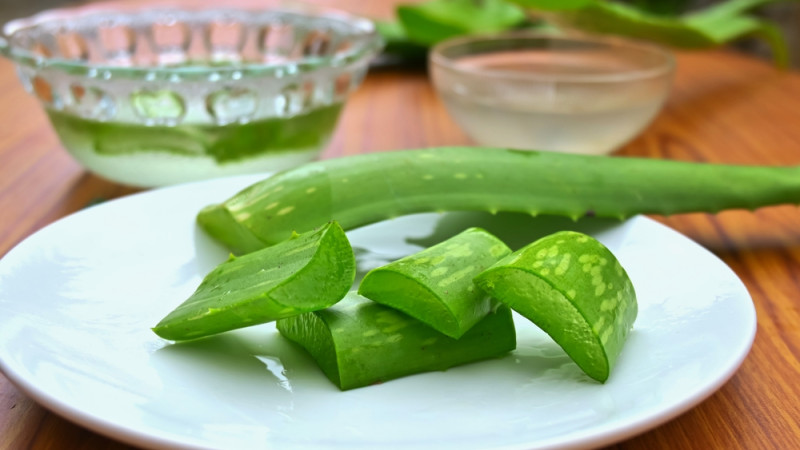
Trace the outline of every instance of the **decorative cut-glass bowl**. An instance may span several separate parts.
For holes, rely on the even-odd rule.
[[[16,63],[23,86],[40,100],[65,148],[86,168],[103,177],[128,185],[150,187],[234,174],[281,170],[318,157],[330,138],[348,94],[360,85],[372,57],[381,49],[381,41],[371,21],[341,12],[311,7],[293,8],[188,10],[167,9],[113,10],[88,8],[49,11],[5,24],[0,42],[0,51]]]

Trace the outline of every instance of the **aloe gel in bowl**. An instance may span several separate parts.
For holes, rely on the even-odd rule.
[[[430,71],[436,89],[451,116],[475,142],[486,146],[585,154],[606,154],[614,151],[632,139],[650,123],[662,107],[670,88],[674,66],[673,58],[667,51],[652,45],[612,38],[576,35],[560,36],[525,32],[486,37],[469,37],[452,39],[435,46],[430,55]]]
[[[191,9],[138,8],[106,9],[89,6],[51,11],[5,24],[0,42],[0,52],[16,63],[23,86],[41,102],[65,148],[89,170],[105,178],[133,186],[151,187],[228,175],[282,170],[314,159],[326,147],[348,95],[361,84],[370,60],[383,45],[371,21],[328,9],[312,7]]]

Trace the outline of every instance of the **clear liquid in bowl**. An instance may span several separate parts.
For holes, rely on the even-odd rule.
[[[637,77],[637,65],[629,60],[624,53],[585,51],[572,51],[566,54],[553,54],[539,50],[521,50],[462,56],[457,61],[460,70],[467,70],[469,75],[459,79],[460,72],[434,73],[442,99],[451,115],[472,139],[481,145],[587,154],[605,154],[614,151],[632,139],[648,125],[660,110],[668,90],[669,77]],[[501,71],[507,74],[503,77],[483,76],[489,72]]]

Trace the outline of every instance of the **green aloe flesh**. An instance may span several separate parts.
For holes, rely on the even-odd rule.
[[[340,303],[329,308],[279,320],[276,325],[282,335],[306,349],[329,379],[342,390],[358,388],[413,374],[447,369],[459,365],[504,355],[516,348],[516,336],[510,308],[500,305],[459,339],[454,339],[440,333],[421,322],[394,309],[371,301],[351,291]]]
[[[438,331],[453,338],[459,338],[493,309],[495,302],[475,286],[472,278],[511,252],[507,245],[491,234],[479,228],[470,228],[452,238],[419,252],[370,271],[360,283],[358,293],[374,301],[397,309],[427,324]]]
[[[164,339],[176,340],[194,339],[230,330],[267,322],[328,307],[342,299],[351,287],[355,276],[355,257],[345,233],[337,223],[331,222],[317,230],[302,234],[271,247],[239,257],[232,257],[210,272],[191,296],[159,322],[152,330]]]
[[[53,126],[67,147],[78,148],[88,148],[97,154],[111,157],[131,154],[162,153],[193,157],[209,157],[219,164],[232,163],[263,155],[280,154],[319,148],[327,142],[335,127],[341,110],[341,103],[316,109],[304,114],[291,117],[263,119],[243,124],[238,122],[224,125],[210,124],[180,124],[173,126],[149,126],[138,124],[89,120],[54,110],[47,111]]]
[[[603,383],[607,380],[636,318],[638,310],[635,291],[625,271],[611,252],[597,240],[585,234],[569,231],[564,231],[547,236],[511,254],[475,278],[476,285],[530,320],[552,337],[588,376]]]
[[[800,167],[738,166],[640,158],[594,156],[475,147],[446,147],[440,148],[373,153],[315,162],[282,172],[250,186],[222,203],[208,206],[198,213],[197,222],[212,236],[237,253],[244,253],[281,242],[296,232],[303,232],[335,219],[346,230],[405,214],[448,210],[503,211],[567,216],[576,219],[583,216],[624,218],[637,214],[670,214],[690,212],[715,212],[726,209],[759,207],[800,201]]]

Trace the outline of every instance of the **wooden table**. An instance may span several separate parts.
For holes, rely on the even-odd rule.
[[[617,446],[623,448],[751,449],[755,448],[800,449],[800,264],[800,210],[795,206],[780,206],[754,211],[728,211],[716,215],[692,214],[658,219],[708,248],[730,265],[750,290],[758,315],[758,333],[751,353],[731,380],[702,404],[665,425]],[[680,53],[675,88],[664,111],[646,132],[621,150],[620,154],[697,161],[777,165],[800,164],[800,74],[779,71],[760,61],[728,52]],[[20,85],[8,60],[0,61],[0,255],[43,226],[96,201],[124,196],[135,191],[88,174],[63,150],[41,109]],[[469,144],[467,137],[455,126],[436,97],[423,71],[384,70],[372,72],[347,106],[337,132],[324,157],[333,157],[358,153],[440,145]],[[0,375],[0,449],[129,448],[79,427],[41,408]]]

